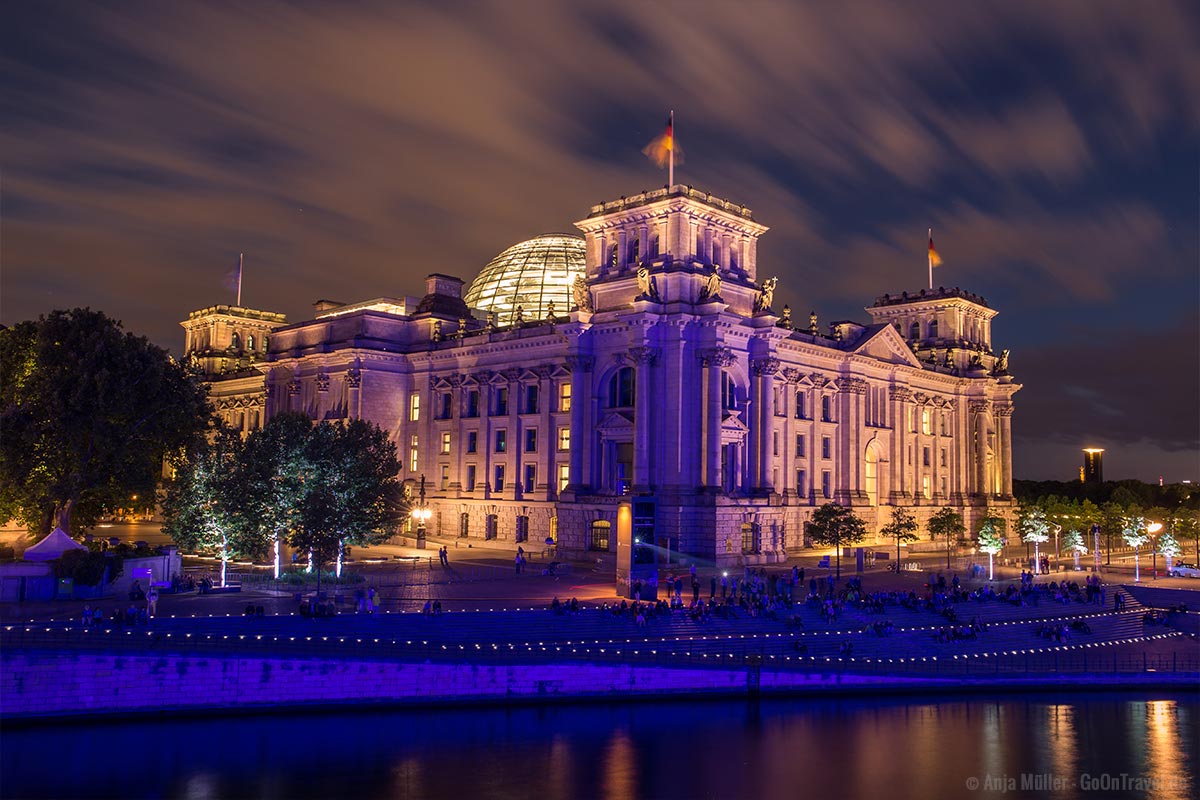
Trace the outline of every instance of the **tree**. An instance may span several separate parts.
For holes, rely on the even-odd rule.
[[[248,528],[254,537],[270,544],[274,555],[274,578],[280,578],[280,543],[287,538],[288,532],[300,524],[300,512],[306,486],[305,477],[312,470],[309,461],[309,439],[312,435],[313,425],[309,416],[300,413],[288,412],[273,417],[261,428],[251,433],[246,441],[243,458],[243,500]]]
[[[1122,529],[1127,512],[1119,505],[1110,501],[1103,504],[1100,509],[1102,531],[1105,536],[1105,546],[1106,550],[1105,565],[1111,564],[1111,553],[1114,535],[1119,534]]]
[[[1070,528],[1065,535],[1063,545],[1065,549],[1073,552],[1074,560],[1074,567],[1077,572],[1080,568],[1079,561],[1081,553],[1085,555],[1089,552],[1082,533],[1077,528]]]
[[[247,531],[245,508],[242,499],[241,462],[244,445],[239,433],[223,425],[218,427],[211,438],[199,440],[171,461],[175,473],[168,485],[163,507],[164,521],[162,529],[177,544],[190,549],[218,551],[222,560],[221,585],[226,585],[227,563],[231,555],[257,555],[262,545]]]
[[[808,525],[808,534],[815,544],[834,547],[836,554],[836,578],[840,581],[840,557],[842,546],[861,542],[866,536],[866,525],[850,508],[830,503],[826,503],[817,509]]]
[[[398,495],[400,465],[393,444],[385,432],[369,422],[353,420],[348,423],[321,423],[313,428],[307,447],[305,484],[297,526],[289,534],[289,542],[294,548],[310,550],[318,575],[318,593],[321,566],[339,557],[345,544],[366,545],[379,543],[394,535],[402,510],[393,501]]]
[[[1147,522],[1143,516],[1130,516],[1124,520],[1121,531],[1124,541],[1134,549],[1135,561],[1135,582],[1140,580],[1139,548],[1149,542],[1149,535],[1147,529]]]
[[[1050,524],[1046,518],[1045,512],[1039,507],[1035,506],[1023,509],[1018,525],[1024,542],[1033,542],[1035,546],[1035,566],[1034,570],[1035,574],[1040,574],[1041,570],[1040,551],[1040,544],[1048,541],[1049,537]]]
[[[153,495],[165,455],[189,443],[206,425],[210,412],[201,383],[164,350],[122,329],[120,323],[90,309],[59,310],[0,332],[0,510],[12,512],[34,532],[44,535],[56,524],[70,534],[72,519],[84,525],[94,522],[106,506],[126,505],[132,494]]]
[[[994,556],[1003,550],[1003,520],[996,517],[989,516],[982,521],[978,534],[978,548],[989,555],[989,580],[994,580]]]
[[[1170,574],[1173,560],[1180,554],[1181,548],[1179,543],[1170,531],[1166,531],[1159,536],[1157,543],[1157,551],[1165,556],[1166,564],[1166,572]]]
[[[951,568],[951,554],[952,544],[967,531],[962,516],[954,508],[946,507],[933,514],[928,523],[928,528],[931,538],[935,540],[944,538],[946,542],[947,570]]]
[[[919,537],[917,533],[918,525],[911,512],[901,506],[893,508],[892,521],[881,528],[881,533],[886,536],[895,539],[896,545],[896,569],[899,573],[901,560],[901,544],[916,541]]]

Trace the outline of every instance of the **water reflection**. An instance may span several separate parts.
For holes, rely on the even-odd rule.
[[[969,792],[967,780],[1046,774],[1064,781],[1064,787],[1035,794],[1046,797],[1119,796],[1079,791],[1079,774],[1127,774],[1160,781],[1153,797],[1189,798],[1196,795],[1196,697],[1081,696],[1069,700],[929,698],[762,701],[757,708],[736,702],[677,703],[500,710],[303,715],[65,726],[0,732],[0,766],[6,797],[260,797],[537,798],[541,799],[658,797],[850,798],[917,797],[927,799],[1000,796],[1000,792]],[[112,743],[129,743],[139,757],[125,759]]]

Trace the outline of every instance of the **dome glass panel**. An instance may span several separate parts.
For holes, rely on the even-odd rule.
[[[555,316],[565,316],[573,306],[572,285],[577,276],[585,274],[585,242],[583,238],[566,234],[546,234],[514,245],[501,253],[485,266],[463,296],[468,307],[495,312],[498,326],[513,325],[518,305],[523,309],[523,319],[527,322],[545,319],[549,312],[549,304],[553,302]]]

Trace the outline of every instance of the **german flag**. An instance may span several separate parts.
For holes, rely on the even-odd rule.
[[[928,257],[930,268],[942,265],[942,260],[935,248],[931,229],[929,229],[928,250]]]
[[[660,168],[668,166],[674,154],[675,162],[682,163],[682,154],[675,145],[673,130],[673,119],[669,116],[664,133],[654,139],[643,149],[643,153],[648,157]]]

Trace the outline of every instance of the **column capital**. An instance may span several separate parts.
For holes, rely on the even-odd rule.
[[[781,372],[783,379],[789,383],[798,383],[803,376],[803,373],[799,370],[793,367],[784,367]]]
[[[753,360],[751,363],[752,370],[754,375],[771,377],[779,370],[780,364],[780,360],[775,357],[762,357]]]
[[[596,359],[592,356],[586,355],[570,355],[565,358],[565,365],[567,369],[573,373],[592,371]]]
[[[994,414],[998,417],[1011,417],[1013,413],[1013,406],[997,406],[994,410]]]
[[[523,370],[519,368],[513,367],[501,371],[501,375],[510,382],[518,382]]]
[[[911,402],[913,399],[913,393],[909,388],[900,386],[889,386],[889,399],[896,400],[903,402]]]
[[[976,414],[981,414],[989,412],[991,405],[988,400],[970,400],[968,406],[971,413]]]
[[[658,356],[658,349],[653,347],[645,346],[636,346],[630,348],[626,354],[626,360],[633,365],[644,365],[649,366],[654,364]]]
[[[848,378],[838,381],[841,391],[849,394],[860,395],[865,395],[868,389],[868,385],[866,380],[859,378]]]
[[[548,364],[533,366],[532,371],[537,375],[539,379],[548,379],[553,375],[554,367]]]
[[[731,349],[727,347],[715,347],[704,350],[699,353],[699,357],[703,365],[707,367],[712,366],[728,366],[734,363],[735,357]]]

